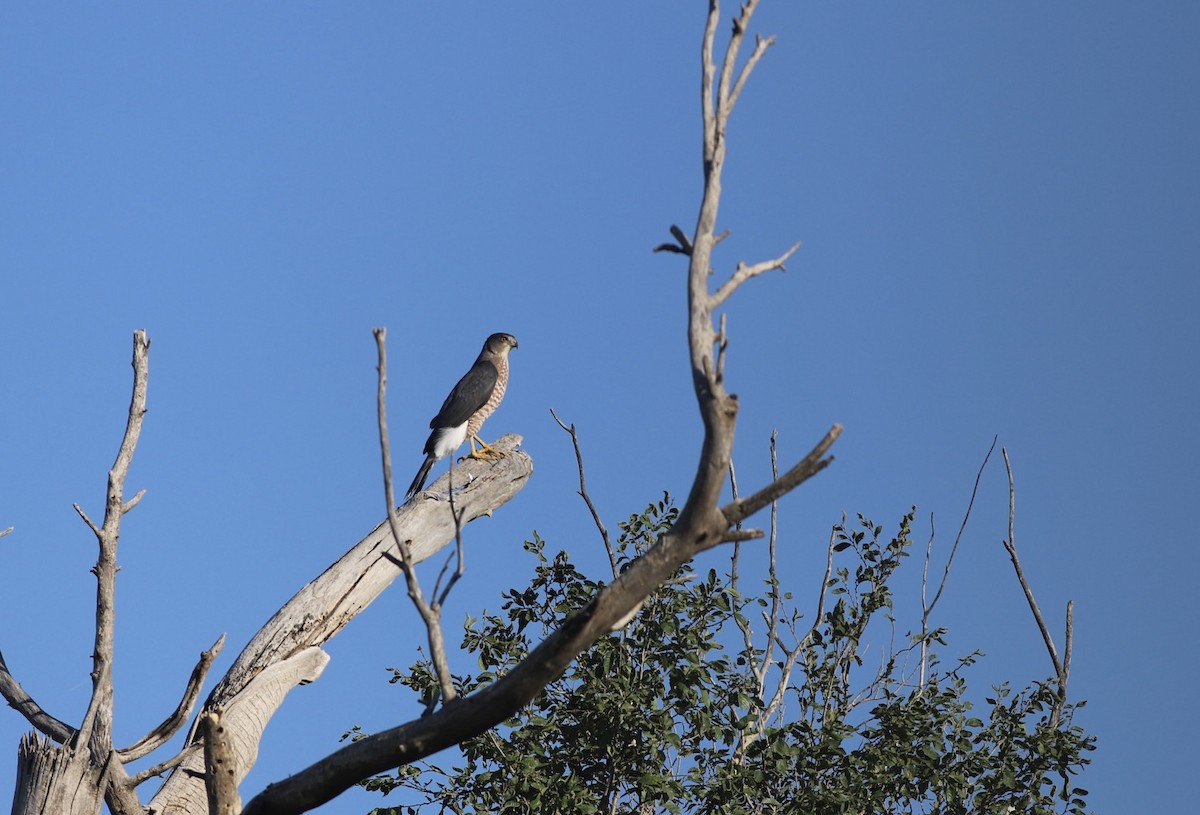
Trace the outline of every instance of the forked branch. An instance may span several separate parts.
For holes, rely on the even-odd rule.
[[[388,523],[400,554],[400,563],[411,599],[426,627],[431,659],[438,681],[443,704],[453,701],[457,695],[446,655],[444,635],[440,624],[440,604],[436,601],[432,604],[425,600],[415,569],[415,563],[407,540],[401,535],[395,500],[387,422],[386,396],[387,378],[386,328],[376,328],[374,332],[378,356],[378,379],[377,408],[384,486]],[[461,529],[456,517],[456,537],[458,541],[461,565]]]

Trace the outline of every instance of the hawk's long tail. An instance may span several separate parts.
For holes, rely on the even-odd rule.
[[[406,501],[422,490],[424,486],[430,470],[437,459],[432,455],[427,455],[408,490],[406,497]]]

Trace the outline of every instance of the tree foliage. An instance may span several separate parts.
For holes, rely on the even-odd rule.
[[[625,630],[597,642],[536,700],[499,728],[463,743],[454,767],[428,762],[369,780],[364,786],[384,793],[403,788],[420,803],[376,810],[380,813],[454,812],[673,813],[754,813],[784,811],[820,813],[1083,813],[1087,793],[1070,782],[1089,760],[1094,740],[1072,721],[1079,704],[1063,704],[1054,681],[1037,681],[1017,690],[1002,684],[986,694],[970,693],[967,680],[977,652],[942,665],[936,651],[947,646],[945,628],[906,636],[880,653],[864,646],[866,631],[895,632],[892,581],[910,549],[911,512],[891,538],[865,517],[835,525],[829,546],[833,565],[824,588],[830,602],[815,621],[806,622],[772,574],[758,593],[741,591],[736,553],[728,571],[696,573],[683,566]],[[487,684],[522,660],[535,642],[594,594],[602,584],[584,574],[565,551],[552,555],[536,532],[524,547],[536,562],[530,586],[505,592],[502,612],[466,620],[463,648],[477,656],[478,674],[454,677],[463,694]],[[667,496],[622,523],[616,551],[622,563],[635,558],[671,526],[677,512]],[[393,681],[429,696],[436,683],[427,661],[393,672]],[[913,666],[924,652],[924,673]]]

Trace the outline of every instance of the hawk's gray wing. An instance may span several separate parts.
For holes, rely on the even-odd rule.
[[[498,374],[495,364],[488,360],[478,360],[455,386],[446,399],[437,415],[432,419],[429,426],[434,429],[459,426],[466,423],[470,417],[487,403],[496,385]]]

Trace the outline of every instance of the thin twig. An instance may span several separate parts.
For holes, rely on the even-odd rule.
[[[1058,697],[1052,711],[1049,723],[1051,727],[1057,727],[1066,697],[1073,643],[1073,600],[1067,603],[1065,629],[1064,658],[1060,660],[1058,652],[1048,627],[1021,566],[1015,545],[1015,483],[1010,460],[1006,448],[1002,448],[1009,485],[1009,515],[1008,538],[1002,542],[1012,561],[1015,572],[1044,641],[1055,672],[1058,686]]]
[[[384,486],[389,526],[401,556],[401,566],[408,589],[408,593],[426,627],[431,659],[439,683],[443,704],[453,701],[456,696],[445,650],[443,633],[440,624],[440,615],[424,598],[415,570],[414,562],[407,543],[401,536],[395,503],[389,440],[387,426],[386,395],[387,373],[386,340],[386,328],[375,328],[374,335],[376,340],[378,357],[378,380],[377,407]]]
[[[739,573],[738,566],[740,558],[741,546],[741,541],[734,541],[731,557],[730,585],[733,590],[737,591],[739,582]],[[728,468],[732,499],[735,503],[739,498],[739,491],[734,462],[731,457]],[[740,523],[734,527],[740,530]],[[751,643],[747,642],[748,647]]]
[[[1001,449],[1005,461],[1009,484],[1009,533],[1003,544],[1009,555],[1018,579],[1043,638],[1057,676],[1063,678],[1064,667],[1043,616],[1027,579],[1020,564],[1015,545],[1015,487],[1010,460],[1006,448]]]
[[[737,596],[734,602],[740,602],[739,573],[742,539],[733,540],[730,571],[730,586]],[[750,656],[754,651],[752,629],[748,618],[740,614],[734,614],[735,623],[742,634],[745,653]],[[732,500],[736,502],[739,498],[739,490],[734,463],[731,458],[729,466],[729,476]],[[740,524],[735,527],[736,533],[741,531]]]
[[[77,513],[93,533],[95,535],[99,537],[102,533],[100,529],[90,518],[78,503],[71,504]]]
[[[614,579],[619,575],[619,568],[617,562],[615,550],[608,531],[600,515],[587,490],[584,464],[576,428],[573,423],[568,426],[557,415],[553,408],[549,410],[557,424],[570,435],[573,445],[577,465],[579,480],[579,488],[578,493],[585,502],[600,535],[608,557]]]
[[[931,533],[927,546],[922,576],[921,595],[922,604],[920,662],[919,672],[920,686],[924,687],[928,655],[928,643],[927,638],[929,622],[933,611],[944,591],[956,553],[972,513],[982,476],[996,445],[998,436],[994,436],[993,441],[982,462],[976,476],[969,501],[957,534],[932,601],[926,602],[927,576],[934,540],[934,521],[932,512],[930,516]]]
[[[455,550],[453,554],[448,556],[442,573],[440,573],[434,589],[435,604],[440,616],[440,612],[453,588],[465,573],[465,553],[461,525],[461,514],[455,514]],[[455,560],[455,567],[444,589],[439,593],[438,588],[444,572],[450,561],[451,557]],[[450,508],[454,513],[453,498],[452,492],[450,498]]]
[[[766,272],[778,270],[786,271],[785,262],[802,246],[801,242],[797,242],[777,258],[750,265],[739,263],[733,275],[715,292],[711,295],[710,307],[716,309],[721,305],[745,282]]]
[[[445,562],[436,580],[432,594],[434,598],[434,608],[440,617],[440,613],[451,590],[465,573],[465,558],[462,531],[462,513],[456,509],[453,477],[454,463],[451,456],[448,498],[450,511],[455,524],[455,551],[453,555],[456,565],[455,569],[443,590],[439,592],[439,587],[450,561],[450,556]]]
[[[132,498],[121,507],[121,513],[129,513],[142,499],[148,491],[144,488],[136,493]]]
[[[951,567],[957,550],[972,512],[982,475],[997,442],[998,436],[995,436],[991,445],[977,473],[969,502],[946,564],[937,590],[932,600],[923,615],[927,618],[938,602],[947,583]]]
[[[160,776],[180,765],[196,751],[201,745],[197,742],[189,744],[176,755],[169,759],[144,770],[130,777],[130,789],[135,788],[151,778]]]
[[[815,636],[822,622],[833,565],[836,541],[836,526],[831,532],[827,547],[827,563],[818,594],[818,601],[813,623],[809,630],[801,640],[802,644],[807,645]]]
[[[734,761],[740,764],[751,744],[764,736],[770,720],[781,710],[792,670],[805,643],[798,643],[792,648],[785,647],[779,635],[783,599],[777,569],[778,499],[771,503],[770,530],[768,540],[768,578],[770,601],[769,612],[762,613],[767,624],[766,642],[760,660],[752,669],[757,695],[763,706],[751,731],[742,731],[734,756]],[[774,650],[777,646],[782,652],[781,675],[770,700],[766,699],[766,680],[769,669],[775,662]],[[777,430],[773,430],[770,439],[770,460],[773,481],[778,479]],[[745,637],[748,657],[753,665],[753,649],[749,637],[749,624],[739,624]]]
[[[767,634],[767,642],[759,669],[758,682],[760,688],[765,686],[765,678],[771,659],[778,628],[782,603],[782,595],[778,578],[776,557],[777,551],[778,499],[771,502],[768,547],[768,571],[770,602],[769,623]],[[770,462],[773,481],[779,478],[777,451],[778,430],[773,429],[769,441]]]

